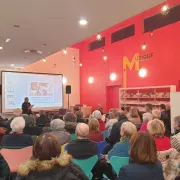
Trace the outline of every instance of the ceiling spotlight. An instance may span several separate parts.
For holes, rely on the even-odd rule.
[[[91,85],[94,81],[94,78],[92,76],[88,78],[88,81]]]
[[[101,34],[98,33],[96,37],[96,39],[100,41],[102,38]]]
[[[67,84],[67,79],[64,75],[63,78],[63,84]]]
[[[154,34],[153,31],[151,31],[150,34],[151,38]]]
[[[41,61],[46,62],[46,59],[45,58]]]
[[[79,66],[82,67],[82,63],[80,63]]]
[[[88,24],[88,21],[84,19],[81,19],[79,22],[80,25],[84,26]]]
[[[12,67],[16,66],[14,64],[10,64],[11,68]]]
[[[7,43],[12,39],[8,38],[4,41]]]
[[[63,53],[66,54],[67,54],[67,50],[65,49],[63,49]]]
[[[37,51],[38,54],[42,54],[42,51]]]
[[[26,50],[23,52],[28,53],[30,52],[30,50]]]
[[[141,48],[143,49],[141,50],[146,50],[147,46],[145,43],[144,43]]]
[[[117,77],[116,73],[111,73],[110,78],[111,81],[115,81]]]
[[[4,47],[0,46],[0,50],[4,49],[2,48]]]
[[[170,10],[168,5],[166,3],[162,6],[161,11],[162,16],[163,15],[167,15],[169,11]]]
[[[139,70],[139,75],[142,79],[143,78],[147,76],[147,70],[143,68]]]
[[[107,59],[107,56],[105,56],[107,55],[103,56],[103,58],[106,62]]]

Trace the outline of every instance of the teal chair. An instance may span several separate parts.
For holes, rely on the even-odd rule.
[[[120,168],[124,166],[129,164],[129,157],[124,157],[112,156],[110,159],[110,163],[112,166],[117,175],[119,174]]]
[[[91,171],[96,163],[98,159],[98,156],[96,155],[94,156],[93,156],[87,159],[81,160],[75,159],[71,160],[74,161],[72,162],[78,165],[83,171],[89,179],[90,180],[92,179],[93,175],[91,172]]]
[[[76,140],[77,139],[76,134],[71,134],[71,140]]]
[[[103,134],[104,139],[105,141],[106,137],[108,137],[108,130],[100,132]]]

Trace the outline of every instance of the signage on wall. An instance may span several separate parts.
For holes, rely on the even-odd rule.
[[[139,62],[142,61],[147,60],[153,58],[153,53],[150,53],[139,55],[139,53],[137,53],[133,56],[132,60],[128,60],[130,59],[126,56],[123,57],[123,87],[126,88],[127,82],[127,68],[129,68],[130,72],[133,68],[134,67],[136,71],[139,71]]]

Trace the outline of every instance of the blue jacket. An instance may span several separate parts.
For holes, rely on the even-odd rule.
[[[150,164],[143,164],[143,165],[132,162],[132,163],[128,165],[121,168],[117,180],[164,180],[162,166],[160,162],[158,162],[155,164],[154,165]]]
[[[109,160],[112,156],[129,157],[129,154],[130,144],[128,139],[126,139],[122,142],[116,143],[111,151],[109,151],[108,156]]]

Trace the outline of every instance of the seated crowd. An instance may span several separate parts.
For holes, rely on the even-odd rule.
[[[109,113],[104,113],[101,105],[90,115],[84,120],[83,114],[78,107],[73,113],[68,111],[63,117],[59,113],[55,113],[50,119],[42,109],[37,116],[22,114],[21,109],[15,109],[13,118],[0,124],[0,131],[1,137],[0,141],[1,149],[20,149],[28,147],[33,147],[32,158],[22,164],[13,177],[11,175],[10,168],[4,157],[0,154],[0,178],[7,178],[11,177],[17,180],[41,180],[45,179],[50,180],[81,180],[96,179],[100,180],[106,178],[113,180],[173,180],[180,175],[180,116],[175,117],[174,122],[174,127],[175,131],[174,135],[171,134],[170,105],[165,106],[163,103],[159,109],[154,109],[150,103],[145,106],[145,113],[140,113],[137,108],[124,107],[120,110],[116,108],[110,109]],[[111,161],[112,157],[117,157],[117,164],[123,163],[123,158],[128,159],[128,163],[122,165],[120,169],[116,172]],[[95,163],[83,164],[85,161],[90,162],[91,158],[95,158]],[[84,166],[90,167],[90,174],[84,171]],[[82,166],[76,162],[83,162]]]

